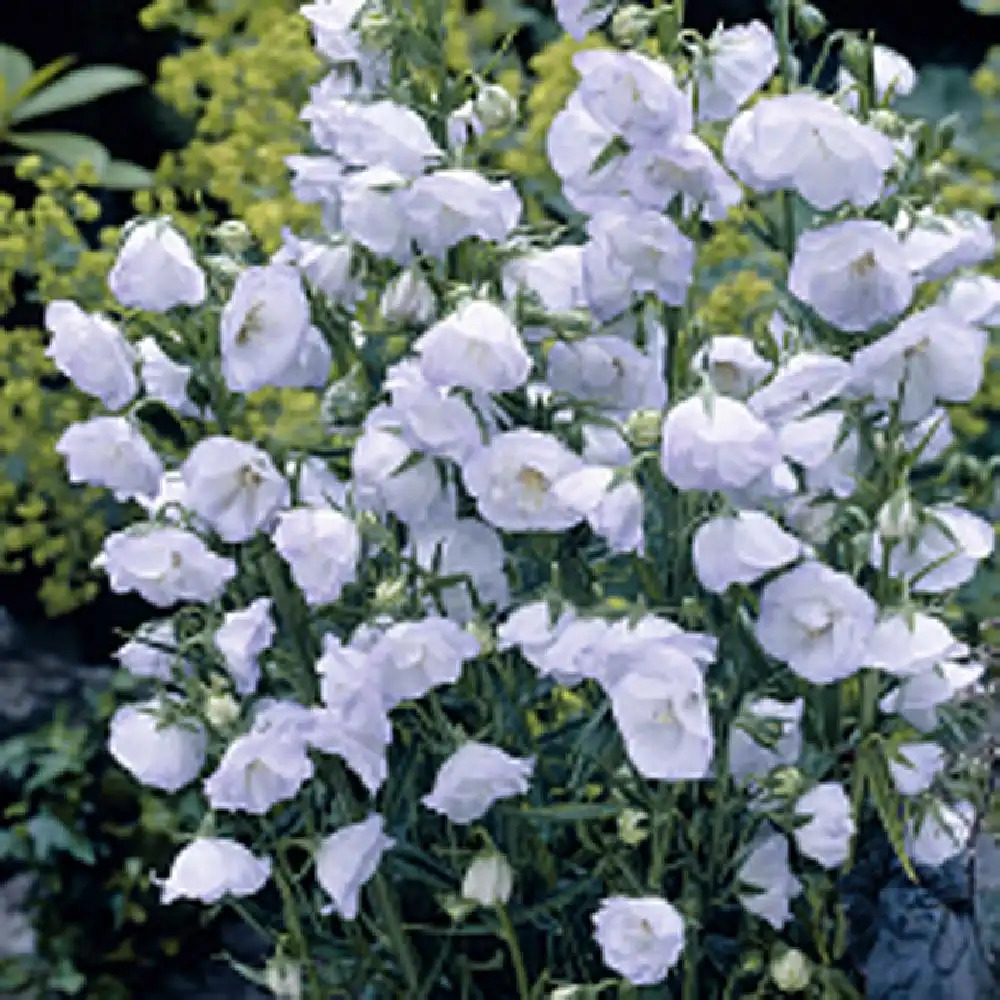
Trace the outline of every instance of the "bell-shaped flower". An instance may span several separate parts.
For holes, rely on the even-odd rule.
[[[236,566],[233,560],[221,557],[210,551],[197,535],[179,528],[141,525],[111,534],[106,539],[95,564],[106,572],[112,592],[120,594],[134,591],[151,604],[164,609],[179,601],[207,603],[218,598],[236,574]]]
[[[423,797],[422,802],[429,809],[445,816],[453,823],[461,825],[469,824],[483,816],[496,801],[526,794],[534,767],[534,760],[530,758],[517,758],[509,755],[497,747],[473,741],[469,741],[461,746],[440,768],[431,793]]]
[[[738,872],[738,882],[756,891],[740,894],[739,899],[744,908],[767,922],[776,930],[780,930],[791,918],[790,901],[802,893],[802,883],[792,874],[789,864],[789,846],[785,835],[775,832],[768,832],[758,839]]]
[[[651,986],[663,982],[680,959],[684,948],[685,932],[683,917],[667,900],[653,896],[632,898],[616,896],[604,899],[593,917],[594,933],[604,964],[632,984],[638,986]]]
[[[245,897],[253,895],[262,889],[270,877],[272,864],[269,858],[255,856],[245,846],[229,838],[209,837],[198,837],[186,845],[175,857],[168,875],[161,885],[162,904],[170,904],[181,899],[195,900],[207,904],[217,903],[226,896]]]
[[[330,507],[303,507],[281,512],[272,536],[276,549],[288,565],[294,582],[310,605],[328,604],[338,599],[344,587],[355,579],[361,550],[360,535],[353,521],[344,514]]]
[[[756,478],[777,464],[781,457],[776,434],[742,402],[722,396],[694,396],[671,408],[663,424],[661,454],[661,464],[665,477],[678,489],[712,491],[746,487]]]
[[[817,210],[829,211],[844,203],[866,209],[882,196],[886,173],[895,164],[896,152],[891,140],[870,126],[859,122],[831,102],[811,93],[802,92],[763,99],[735,119],[727,132],[724,144],[724,158],[730,169],[749,187],[761,193],[794,189]]]
[[[458,386],[468,389],[499,393],[517,389],[526,381],[531,369],[531,359],[514,325],[504,311],[493,303],[477,300],[467,300],[453,313],[434,325],[414,343],[413,349],[420,357],[420,366],[423,376],[432,386],[448,388]]]
[[[742,336],[715,336],[696,352],[692,360],[692,368],[696,371],[705,373],[715,391],[722,395],[743,399],[760,384],[772,371],[772,365],[757,353],[750,339]]]
[[[703,779],[710,769],[714,747],[713,731],[702,672],[692,659],[677,651],[661,650],[661,664],[669,663],[669,669],[648,670],[643,668],[627,673],[611,687],[610,694],[613,713],[630,759],[640,774],[647,779],[677,781]]]
[[[546,359],[547,384],[552,390],[573,400],[601,408],[617,415],[625,416],[639,409],[661,410],[666,401],[666,388],[657,359],[641,350],[622,337],[610,335],[594,335],[571,343],[559,341],[552,345]]]
[[[951,216],[941,216],[928,209],[922,211],[914,218],[902,216],[899,225],[903,229],[902,244],[905,257],[911,270],[919,281],[931,281],[946,277],[961,268],[974,266],[992,258],[996,249],[996,241],[989,223],[979,215],[968,211],[958,212]]]
[[[784,531],[769,515],[756,511],[738,511],[735,516],[717,517],[702,524],[695,533],[692,546],[695,574],[704,588],[715,593],[722,593],[735,583],[753,584],[767,573],[793,562],[803,554],[803,545],[798,539]]]
[[[497,648],[502,651],[518,647],[526,660],[540,670],[547,654],[561,634],[576,619],[575,612],[570,608],[562,609],[554,619],[546,601],[534,601],[517,608],[497,629]]]
[[[157,494],[164,469],[160,459],[137,427],[127,418],[114,416],[97,416],[86,421],[72,424],[63,433],[53,449],[66,460],[68,477],[71,482],[106,488],[113,491],[119,501],[139,497],[151,499]]]
[[[503,292],[506,299],[513,300],[521,293],[536,297],[544,310],[550,313],[562,313],[585,308],[586,302],[583,287],[582,247],[575,245],[563,245],[545,249],[533,248],[507,262],[501,272]]]
[[[928,811],[918,826],[911,824],[908,830],[906,840],[907,851],[912,861],[919,866],[937,868],[962,852],[968,844],[975,826],[976,809],[969,801],[961,801],[954,805],[936,801],[934,809]]]
[[[991,556],[995,543],[995,530],[987,521],[958,506],[946,504],[936,504],[925,509],[925,517],[893,545],[889,554],[888,569],[892,577],[905,579],[913,593],[924,594],[942,593],[960,587],[974,576],[979,563]],[[870,563],[877,568],[882,568],[885,541],[877,530],[872,537]]]
[[[898,748],[895,759],[889,761],[889,768],[892,779],[899,793],[904,796],[912,796],[921,794],[929,789],[938,775],[943,771],[945,764],[945,755],[942,746],[932,742],[902,743]]]
[[[556,494],[565,504],[585,517],[594,533],[604,540],[612,552],[619,553],[635,552],[640,554],[644,551],[643,498],[641,491],[634,481],[628,480],[615,485],[613,468],[598,466],[587,466],[563,478],[556,486]]]
[[[278,803],[295,797],[304,783],[313,777],[314,767],[306,752],[306,745],[302,736],[291,733],[275,732],[260,729],[237,737],[226,750],[217,768],[204,782],[204,793],[212,809],[262,816]]]
[[[1000,280],[990,275],[975,274],[961,276],[953,282],[937,303],[949,309],[965,322],[990,327],[1000,327]]]
[[[562,531],[578,523],[583,518],[559,500],[554,489],[557,482],[583,466],[583,461],[552,435],[528,429],[518,429],[500,434],[467,461],[462,470],[464,484],[477,503],[481,516],[493,526],[506,531]]]
[[[192,511],[205,521],[227,542],[236,543],[247,541],[260,529],[268,525],[276,513],[290,502],[290,490],[287,482],[266,452],[249,443],[222,436],[212,436],[200,440],[181,467],[186,489],[186,501]]]
[[[882,223],[868,220],[849,220],[804,233],[798,240],[789,275],[789,291],[831,325],[849,332],[861,332],[897,317],[910,303],[915,288],[907,260],[898,238],[889,227]]]
[[[902,678],[898,687],[888,693],[880,702],[880,708],[885,714],[897,714],[920,732],[928,733],[936,729],[941,720],[939,707],[948,704],[962,691],[973,690],[985,671],[984,665],[975,662],[963,663],[947,660],[918,674]]]
[[[826,411],[815,415],[790,421],[779,429],[779,440],[783,455],[803,470],[807,490],[815,495],[829,491],[839,498],[847,498],[856,490],[861,441],[856,430],[844,431],[845,415],[834,411]]]
[[[690,98],[677,86],[672,69],[666,62],[635,52],[595,49],[577,52],[573,58],[573,67],[581,78],[576,92],[585,109],[609,136],[620,136],[630,145],[639,145],[645,142],[661,143],[674,136],[690,132],[692,125]]]
[[[698,117],[704,121],[720,121],[733,117],[744,103],[768,81],[778,67],[778,51],[774,37],[768,27],[757,19],[747,24],[724,29],[720,26],[707,41],[707,53],[695,63],[694,81],[697,87]]]
[[[900,678],[911,677],[921,674],[946,660],[966,654],[967,647],[956,640],[944,622],[927,614],[917,612],[910,615],[899,613],[888,616],[880,621],[872,634],[866,656],[866,665]]]
[[[967,402],[976,394],[983,379],[988,336],[983,328],[963,322],[943,306],[934,306],[907,317],[895,330],[855,354],[852,360],[851,384],[853,391],[883,405],[900,401],[900,419],[906,423],[918,422],[928,416],[939,402]]]
[[[348,681],[341,676],[342,686],[334,699],[328,698],[334,677],[330,672],[323,675],[326,707],[313,709],[306,739],[313,748],[327,754],[335,754],[355,773],[371,795],[375,795],[387,777],[388,769],[386,751],[392,740],[392,726],[384,707],[380,691],[363,674]],[[354,689],[348,693],[345,688],[347,683],[354,683]],[[327,659],[331,653],[328,646],[323,659]],[[347,648],[344,653],[359,655]],[[322,668],[322,660],[317,665],[318,670]]]
[[[820,406],[837,396],[847,385],[851,377],[851,365],[840,358],[813,352],[803,352],[793,356],[779,367],[773,378],[751,395],[747,406],[760,418],[775,427],[807,415]]]
[[[385,257],[399,264],[407,264],[412,258],[412,231],[405,211],[409,194],[404,177],[387,167],[380,165],[348,175],[340,188],[341,224],[344,232],[353,240],[380,257]]]
[[[189,366],[175,362],[163,351],[152,337],[145,337],[136,346],[141,365],[141,378],[147,397],[161,402],[180,416],[197,416],[199,411],[186,393],[192,370]]]
[[[173,705],[154,699],[144,703],[119,707],[111,719],[108,746],[110,755],[140,783],[170,793],[177,791],[195,779],[205,763],[207,739],[204,728],[197,720],[161,721],[165,709]]]
[[[300,277],[294,267],[286,264],[272,264],[264,266],[251,266],[242,271],[222,312],[219,323],[219,334],[223,376],[227,386],[232,392],[247,393],[268,386],[286,371],[298,355],[310,326],[310,310]]]
[[[476,171],[460,169],[447,169],[424,175],[413,182],[404,199],[402,206],[409,232],[417,245],[425,254],[440,259],[451,248],[468,238],[477,237],[484,241],[500,243],[506,240],[520,219],[522,208],[520,196],[509,181],[492,183]]]
[[[272,615],[272,598],[262,597],[251,602],[246,608],[226,613],[223,623],[215,632],[214,641],[216,647],[223,655],[227,671],[233,680],[236,691],[242,695],[249,695],[256,689],[260,675],[259,657],[271,644],[276,633],[276,627]]]
[[[475,638],[450,619],[434,616],[417,621],[399,622],[389,627],[378,639],[369,652],[369,665],[372,681],[379,683],[386,709],[391,709],[403,701],[419,699],[435,687],[458,681],[464,662],[477,656],[481,646]]]
[[[45,307],[44,326],[52,336],[45,355],[81,391],[100,400],[108,409],[117,410],[132,400],[139,388],[135,368],[137,358],[135,350],[125,339],[117,326],[101,314],[87,314],[72,301],[56,300]]]
[[[578,42],[582,42],[586,35],[608,18],[615,5],[613,0],[554,0],[554,10],[556,19],[560,27],[573,39]]]
[[[171,679],[177,655],[177,642],[173,621],[166,619],[146,623],[139,628],[131,639],[120,647],[113,655],[120,665],[135,677],[167,681]]]
[[[431,322],[437,314],[437,301],[432,287],[414,266],[403,270],[385,286],[379,302],[379,312],[388,323],[417,326],[423,326]]]
[[[460,518],[452,524],[415,531],[414,541],[418,563],[429,570],[438,556],[437,572],[443,577],[450,578],[465,576],[474,589],[479,603],[505,608],[509,600],[509,586],[505,568],[506,558],[501,537],[494,529],[474,518]],[[473,620],[475,613],[468,587],[462,583],[440,589],[438,596],[449,618],[463,625]]]
[[[778,723],[779,729],[776,740],[768,747],[756,741],[747,730],[736,724],[731,727],[729,741],[729,766],[731,774],[736,781],[744,781],[752,777],[766,776],[779,766],[795,764],[800,756],[802,745],[801,721],[805,702],[801,698],[788,703],[769,698],[762,698],[748,702],[743,710],[752,718]]]
[[[126,237],[108,277],[108,285],[113,295],[123,306],[161,313],[180,305],[198,306],[205,300],[207,288],[205,275],[195,260],[189,245],[166,217],[138,223],[126,231]]]
[[[286,230],[283,234],[283,245],[272,258],[271,263],[291,264],[300,272],[310,288],[331,303],[350,307],[364,294],[356,267],[354,247],[348,242],[322,243],[314,240],[302,239]]]
[[[637,295],[650,292],[667,305],[680,306],[686,301],[693,274],[695,255],[694,244],[671,219],[654,210],[629,211],[609,209],[591,218],[588,224],[589,242],[585,245],[583,255],[584,289],[589,307],[597,318],[604,321],[611,320],[627,309]]]
[[[316,853],[315,862],[317,881],[331,900],[330,908],[345,920],[351,921],[358,917],[360,890],[376,873],[384,853],[394,846],[395,840],[384,833],[384,819],[379,814],[372,814],[365,820],[342,828],[322,841]]]
[[[828,869],[841,867],[850,855],[851,842],[856,831],[850,800],[841,785],[835,782],[821,783],[797,800],[795,808],[796,816],[809,818],[807,823],[796,828],[794,834],[798,849],[802,854]]]
[[[815,684],[826,684],[848,678],[865,663],[869,644],[874,631],[877,608],[874,601],[846,574],[831,569],[817,562],[809,560],[767,584],[762,592],[756,632],[758,641],[767,653],[786,664],[797,675]]]
[[[463,879],[460,895],[462,899],[484,906],[502,905],[508,903],[513,887],[513,871],[507,858],[502,854],[492,852],[477,857],[468,868]]]

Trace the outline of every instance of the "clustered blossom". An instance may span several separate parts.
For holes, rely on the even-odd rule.
[[[812,749],[818,703],[849,706],[853,753],[883,753],[884,794],[912,807],[906,838],[915,863],[936,866],[962,849],[971,831],[971,804],[943,805],[950,760],[941,726],[957,696],[977,684],[985,668],[946,625],[941,605],[994,551],[995,531],[954,491],[909,481],[910,470],[938,462],[951,445],[946,405],[971,400],[981,383],[989,326],[1000,325],[1000,283],[971,271],[996,250],[984,220],[919,204],[881,222],[869,211],[907,178],[895,168],[918,154],[857,113],[857,80],[829,98],[786,78],[782,93],[764,92],[779,66],[779,42],[761,21],[680,39],[684,62],[647,54],[635,41],[667,8],[619,17],[613,3],[556,0],[558,22],[576,39],[606,22],[630,49],[586,48],[572,58],[578,82],[549,128],[545,149],[573,218],[555,235],[525,221],[519,189],[486,169],[489,133],[512,126],[517,102],[479,78],[436,93],[434,120],[404,103],[388,38],[399,26],[371,0],[325,1],[302,8],[331,67],[303,110],[316,150],[287,160],[297,198],[321,206],[323,226],[303,236],[288,231],[270,260],[231,252],[229,274],[208,282],[193,248],[167,218],[141,221],[128,230],[108,282],[122,315],[89,315],[65,300],[48,306],[49,356],[64,375],[111,411],[70,427],[58,442],[70,478],[141,503],[148,520],[108,535],[98,560],[114,593],[133,593],[162,611],[115,654],[156,696],[118,709],[110,725],[109,752],[139,783],[200,798],[208,815],[161,883],[164,901],[253,896],[271,879],[289,893],[283,845],[262,849],[247,831],[303,830],[291,843],[308,856],[294,886],[362,939],[409,870],[434,879],[454,860],[455,908],[480,906],[510,944],[506,907],[530,882],[515,860],[524,843],[545,851],[557,820],[642,797],[655,815],[618,816],[620,833],[651,819],[654,845],[671,832],[663,791],[706,809],[737,795],[743,809],[727,883],[711,887],[781,933],[808,881],[843,867],[856,847],[850,759]],[[636,987],[664,983],[682,960],[688,929],[711,920],[694,898],[666,899],[666,877],[626,881],[602,863],[591,913],[595,959]],[[765,204],[784,225],[763,235],[787,257],[788,280],[775,291],[769,338],[732,330],[708,337],[691,315],[711,275],[701,256],[700,227]],[[267,431],[253,441],[236,414],[263,388],[301,388],[323,413],[323,445],[313,449]],[[169,408],[197,431],[182,455],[162,447],[142,417],[147,399]],[[875,47],[875,99],[910,90],[913,69],[895,53]],[[593,764],[595,803],[548,801]],[[134,311],[167,313],[180,334],[155,338]],[[567,731],[582,760],[552,757]],[[423,856],[426,830],[449,848]],[[183,334],[194,310],[198,351]]]

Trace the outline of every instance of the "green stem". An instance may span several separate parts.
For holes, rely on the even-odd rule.
[[[519,1000],[531,1000],[531,987],[516,931],[505,906],[499,904],[496,909],[501,931],[501,936],[507,945],[515,972]]]
[[[400,962],[408,988],[408,995],[413,995],[420,989],[420,969],[399,917],[395,897],[384,875],[379,871],[373,878],[377,909],[383,921],[394,950]]]
[[[293,943],[296,957],[307,978],[309,991],[307,996],[312,1000],[324,1000],[324,995],[315,964],[310,957],[307,940],[298,913],[297,904],[285,862],[279,850],[274,871],[274,879],[281,897],[284,921]]]

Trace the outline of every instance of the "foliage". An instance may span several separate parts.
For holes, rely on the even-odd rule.
[[[151,180],[149,174],[136,164],[113,160],[105,147],[91,137],[68,131],[23,131],[22,125],[55,113],[79,107],[116,92],[143,84],[145,79],[137,71],[117,66],[90,66],[65,72],[72,63],[72,57],[64,57],[39,69],[35,68],[27,54],[11,46],[0,44],[0,147],[6,145],[19,151],[38,154],[49,162],[72,168],[86,162],[92,167],[101,187],[133,189],[147,186]],[[11,162],[13,158],[9,155],[0,161]]]
[[[64,704],[49,723],[30,733],[0,741],[0,866],[30,872],[34,880],[25,908],[35,927],[37,947],[34,955],[0,961],[0,993],[8,997],[30,987],[52,995],[124,1000],[146,993],[150,979],[181,954],[190,962],[208,953],[215,939],[193,912],[159,908],[149,870],[167,861],[174,849],[170,839],[171,813],[182,814],[192,806],[191,796],[181,796],[168,806],[125,777],[107,754],[103,735],[117,702],[137,688],[125,675],[118,675],[111,686],[87,684],[81,704]]]

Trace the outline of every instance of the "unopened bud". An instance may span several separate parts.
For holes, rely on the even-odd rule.
[[[328,427],[334,427],[360,419],[364,415],[368,400],[367,381],[362,366],[356,363],[346,375],[331,384],[322,397],[320,411],[323,420]]]
[[[803,991],[808,987],[811,979],[810,963],[806,955],[797,949],[788,949],[784,953],[772,960],[769,971],[772,979],[781,991],[785,993],[794,993]]]
[[[380,301],[380,310],[383,317],[390,323],[420,326],[428,324],[436,315],[436,302],[433,289],[416,269],[407,269],[400,273],[386,286]]]
[[[904,489],[895,495],[881,507],[877,516],[877,529],[884,542],[894,542],[911,537],[919,526],[916,508],[908,494]]]
[[[240,708],[235,699],[228,693],[212,694],[207,700],[205,706],[206,717],[210,725],[217,730],[225,730],[231,727],[240,717]]]
[[[651,409],[637,410],[630,415],[625,425],[625,433],[628,440],[633,446],[639,449],[653,448],[659,443],[662,432],[663,416],[660,411]]]
[[[477,619],[470,622],[466,625],[464,630],[479,643],[481,655],[486,655],[495,650],[495,641],[493,633],[489,626],[485,623]]]
[[[805,781],[804,776],[797,768],[789,766],[776,768],[771,774],[769,783],[770,787],[779,798],[790,800],[798,798]]]
[[[845,41],[841,51],[841,61],[845,68],[860,82],[868,80],[871,63],[871,46],[859,37],[853,36]]]
[[[408,594],[408,584],[406,578],[380,581],[376,586],[373,603],[376,611],[391,615],[402,610],[406,602]]]
[[[611,23],[611,34],[614,41],[619,45],[625,48],[633,48],[639,46],[646,38],[653,22],[653,14],[648,8],[635,4],[629,4],[615,11]]]
[[[518,120],[518,107],[516,99],[504,88],[495,84],[489,84],[482,87],[476,96],[474,103],[474,113],[487,131],[508,131]]]
[[[302,1000],[302,979],[300,966],[285,957],[276,957],[268,962],[265,968],[264,975],[265,987],[279,1000]]]
[[[357,25],[357,31],[363,46],[369,50],[378,51],[387,50],[393,39],[393,22],[381,12],[377,10],[373,10],[364,13],[359,19]]]
[[[822,12],[810,3],[801,2],[796,5],[794,13],[794,23],[797,34],[803,41],[811,42],[823,34],[827,27],[827,21]]]
[[[490,853],[474,860],[465,875],[460,893],[464,899],[476,902],[484,906],[492,906],[506,904],[510,897],[513,885],[513,872],[506,857],[498,853]]]
[[[627,808],[619,815],[617,824],[619,840],[628,846],[636,846],[648,838],[650,832],[644,825],[648,817],[644,811],[631,808]]]
[[[226,254],[205,255],[203,261],[207,269],[216,277],[226,280],[234,280],[243,272],[243,265],[232,257]]]
[[[252,244],[252,235],[250,229],[242,220],[230,219],[222,222],[212,230],[212,235],[227,254],[237,257],[246,252]]]

